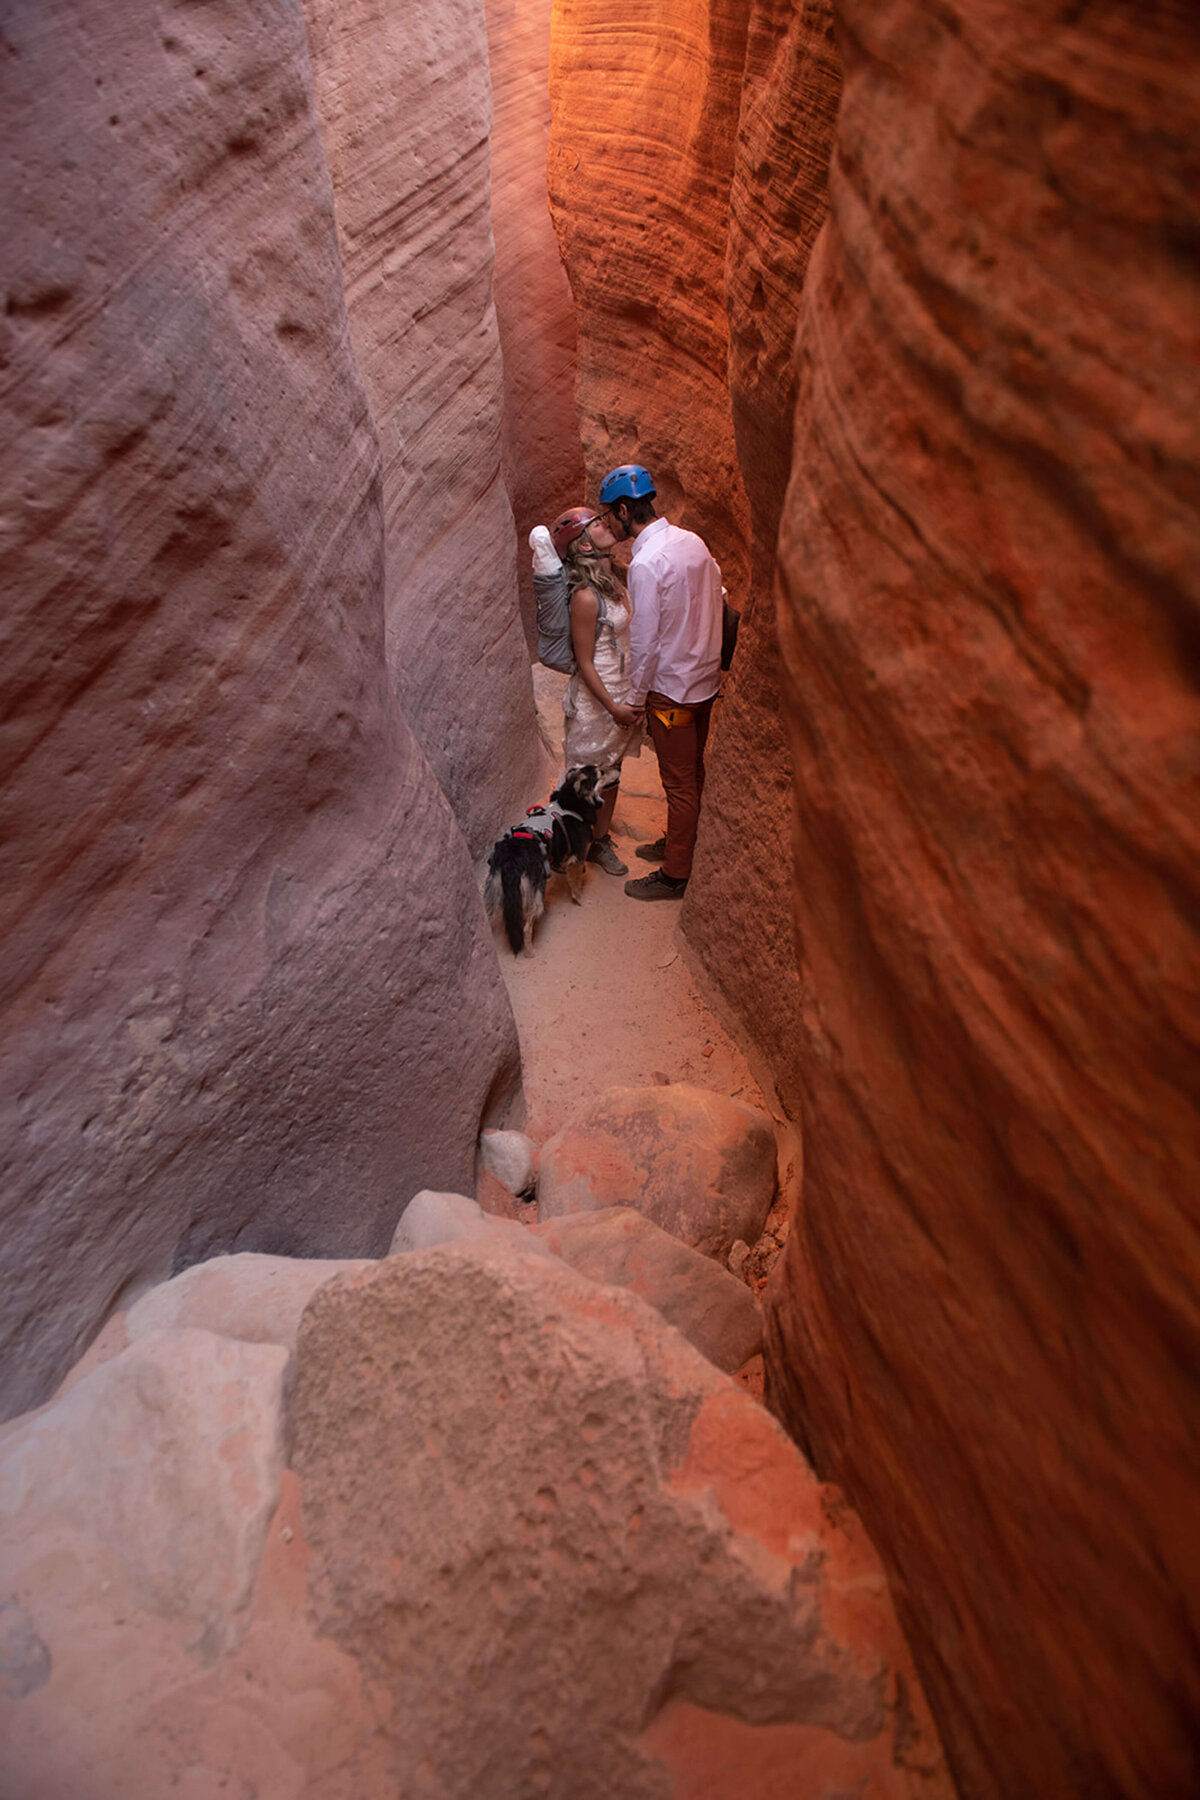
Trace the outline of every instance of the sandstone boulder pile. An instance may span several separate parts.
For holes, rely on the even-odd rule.
[[[700,1254],[658,1228],[640,1213],[624,1206],[569,1215],[531,1227],[526,1235],[543,1243],[572,1268],[598,1282],[627,1289],[650,1304],[716,1367],[731,1374],[762,1350],[762,1321],[758,1303],[748,1287],[710,1258]]]
[[[799,1727],[831,1756],[844,1790],[878,1773],[909,1794],[938,1770],[926,1736],[905,1747],[885,1589],[776,1424],[637,1300],[498,1244],[439,1247],[323,1289],[301,1326],[295,1457],[312,1557],[308,1597],[318,1628],[357,1660],[399,1720],[420,1719],[420,1733],[396,1738],[399,1778],[448,1795],[549,1792],[595,1800],[656,1798],[676,1792],[670,1724],[679,1711],[700,1710],[720,1738],[727,1729]],[[831,1793],[828,1766],[811,1785],[800,1759],[793,1765],[794,1795]],[[753,1752],[738,1792],[755,1792]]]
[[[840,1496],[819,1484],[775,1422],[636,1295],[585,1277],[527,1231],[482,1217],[484,1235],[367,1263],[283,1265],[270,1257],[226,1257],[147,1294],[128,1316],[132,1343],[0,1436],[0,1790],[37,1800],[70,1792],[96,1800],[155,1800],[163,1792],[246,1791],[266,1800],[355,1800],[397,1790],[496,1800],[527,1792],[607,1800],[733,1800],[749,1792],[821,1800],[860,1789],[901,1800],[949,1800],[951,1789],[876,1559]],[[597,1241],[623,1225],[612,1210],[541,1228],[584,1263],[637,1285],[653,1262],[641,1217],[619,1258]],[[465,1215],[463,1196],[421,1196],[427,1214]],[[711,1263],[675,1246],[717,1282],[747,1291]],[[295,1303],[311,1294],[296,1333]]]
[[[756,1242],[769,1212],[776,1185],[776,1140],[770,1119],[756,1109],[722,1095],[681,1084],[611,1090],[544,1144],[537,1191],[540,1221],[609,1206],[632,1206],[675,1238],[709,1256],[724,1260],[735,1241]]]
[[[740,1280],[662,1231],[636,1211],[617,1207],[572,1215],[538,1226],[487,1214],[476,1201],[462,1195],[422,1192],[411,1199],[393,1235],[390,1254],[401,1255],[426,1250],[440,1244],[504,1242],[539,1258],[558,1258],[595,1282],[631,1289],[652,1306],[718,1368],[733,1373],[762,1349],[762,1318],[756,1298]]]

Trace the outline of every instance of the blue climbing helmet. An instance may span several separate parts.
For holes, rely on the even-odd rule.
[[[601,484],[599,492],[599,504],[603,507],[611,506],[616,500],[641,498],[656,495],[654,479],[643,465],[631,463],[616,467],[607,474]]]

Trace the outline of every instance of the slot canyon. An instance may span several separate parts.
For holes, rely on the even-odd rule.
[[[9,0],[0,13],[4,935],[0,1500],[0,1800],[1192,1800],[1200,1790],[1200,1128],[1200,11],[1183,0],[509,0]],[[592,866],[577,910],[553,883],[531,957],[514,958],[481,899],[488,851],[554,784],[562,686],[539,663],[528,537],[629,461],[653,471],[659,510],[709,544],[742,625],[714,719],[694,869],[678,905],[641,908]],[[623,854],[663,829],[650,749],[623,782],[613,829]]]

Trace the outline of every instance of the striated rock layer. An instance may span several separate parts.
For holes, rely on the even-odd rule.
[[[825,1469],[847,1485],[886,1556],[965,1794],[1178,1797],[1200,1790],[1195,1734],[1200,1688],[1187,1608],[1196,1599],[1197,1133],[1197,856],[1200,334],[1197,24],[1190,10],[844,0],[840,13],[846,80],[826,232],[814,254],[803,306],[796,461],[781,538],[799,830],[796,905],[805,1004],[795,1072],[806,1097],[806,1188],[776,1302],[771,1377],[785,1413]]]
[[[545,157],[551,120],[548,78],[551,0],[485,0],[493,107],[491,138],[491,213],[496,252],[494,287],[504,371],[503,458],[506,482],[516,524],[518,574],[530,648],[536,647],[536,610],[527,542],[530,529],[585,499],[585,474],[576,411],[577,335],[573,302],[549,214]]]
[[[553,121],[547,160],[551,207],[578,314],[580,426],[592,492],[608,466],[631,459],[650,466],[673,521],[705,534],[733,595],[745,595],[747,511],[735,450],[727,378],[728,332],[723,294],[726,220],[747,28],[746,0],[670,0],[651,15],[618,8],[609,0],[559,0],[553,15],[550,74]]]
[[[726,681],[693,873],[684,905],[683,929],[704,978],[768,1061],[781,1102],[794,1119],[801,1110],[793,1046],[800,1023],[802,991],[791,942],[789,888],[784,876],[791,863],[792,761],[783,714],[774,598],[776,541],[790,466],[795,417],[794,337],[808,260],[827,211],[827,173],[840,88],[840,64],[834,44],[831,0],[756,0],[752,7],[730,200],[724,288],[730,331],[728,379],[738,458],[750,509],[750,587],[743,604],[737,657]]]
[[[537,735],[527,647],[518,609],[516,547],[500,452],[504,384],[492,282],[494,251],[489,210],[490,95],[483,0],[425,0],[425,4],[382,10],[370,0],[305,0],[320,116],[333,180],[351,330],[381,448],[386,547],[387,655],[393,687],[476,856],[537,790]]]
[[[826,208],[826,172],[840,85],[829,0],[715,0],[705,8],[674,4],[652,17],[616,17],[607,0],[574,0],[556,11],[550,180],[554,216],[579,310],[581,427],[593,480],[612,462],[635,456],[652,467],[669,516],[700,531],[713,548],[743,622],[738,654],[717,712],[705,807],[682,925],[698,970],[771,1063],[781,1097],[794,1114],[800,1105],[790,1055],[801,1006],[783,872],[791,859],[791,756],[782,715],[774,611],[775,543],[790,463],[795,397],[792,351],[804,271]]]
[[[389,693],[384,668],[378,452],[347,334],[330,188],[317,134],[302,21],[296,8],[218,4],[196,11],[133,5],[112,16],[58,5],[10,8],[6,18],[5,309],[0,325],[4,556],[8,605],[1,670],[5,782],[2,965],[3,1406],[11,1411],[43,1396],[124,1288],[219,1248],[379,1253],[415,1188],[469,1184],[481,1111],[516,1075],[516,1039],[459,831]]]

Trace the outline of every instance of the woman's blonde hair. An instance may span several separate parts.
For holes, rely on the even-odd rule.
[[[620,602],[624,597],[623,587],[608,557],[595,549],[583,534],[567,548],[565,563],[571,594],[583,587],[590,587],[607,599]]]

